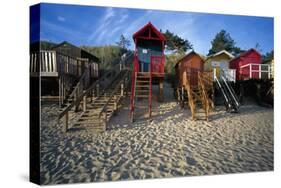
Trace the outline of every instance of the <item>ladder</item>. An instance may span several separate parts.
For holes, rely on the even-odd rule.
[[[134,75],[134,79],[132,79],[132,85],[131,104],[131,122],[133,122],[136,108],[137,104],[138,100],[141,100],[143,103],[143,100],[148,100],[149,118],[151,118],[152,114],[152,73],[150,72],[135,72]]]

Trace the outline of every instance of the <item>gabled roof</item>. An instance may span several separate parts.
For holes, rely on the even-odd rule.
[[[58,48],[66,45],[71,47],[82,51],[82,52],[87,54],[97,61],[98,63],[100,62],[99,58],[98,58],[94,55],[88,51],[74,45],[66,41],[64,41],[60,43],[52,48],[52,50],[54,50]]]
[[[160,40],[165,41],[166,41],[166,39],[164,35],[150,22],[148,22],[148,23],[135,33],[133,35],[133,39],[136,40],[134,39],[140,36],[146,31],[150,29],[155,33]]]
[[[235,58],[234,57],[231,53],[225,50],[222,50],[218,52],[207,57],[207,59],[217,56],[223,54],[225,54],[231,59]]]
[[[250,54],[251,53],[255,53],[261,57],[261,55],[258,51],[253,48],[252,48],[247,51],[243,52],[239,55],[230,61],[233,61],[239,58],[244,57]]]
[[[201,55],[197,53],[193,50],[189,52],[183,57],[179,60],[177,62],[174,66],[175,67],[186,58],[191,55],[198,55],[196,56],[200,57],[201,60],[204,61],[204,56]]]

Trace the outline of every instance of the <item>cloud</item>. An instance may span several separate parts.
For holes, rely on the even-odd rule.
[[[112,37],[119,31],[123,29],[128,25],[123,23],[128,19],[129,16],[126,9],[119,9],[116,12],[113,8],[109,7],[111,8],[106,8],[106,9],[101,19],[97,22],[98,27],[93,28],[93,32],[91,34],[88,39],[89,42],[93,41],[98,44],[102,42],[107,42],[111,43]]]
[[[58,15],[57,20],[61,22],[65,22],[66,21],[65,17],[59,16]]]

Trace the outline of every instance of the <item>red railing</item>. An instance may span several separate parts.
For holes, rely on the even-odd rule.
[[[132,78],[131,81],[131,100],[130,98],[131,102],[131,113],[133,112],[134,108],[134,97],[135,93],[134,92],[135,86],[136,76],[139,71],[139,66],[138,59],[137,55],[134,55],[133,64]]]
[[[151,56],[150,67],[151,72],[150,70],[150,72],[156,73],[160,73],[164,74],[164,64],[165,58],[162,56]]]

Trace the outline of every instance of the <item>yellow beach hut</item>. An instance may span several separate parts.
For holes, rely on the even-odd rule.
[[[204,71],[213,71],[215,67],[216,72],[216,76],[219,77],[220,75],[221,70],[225,70],[224,71],[227,75],[227,76],[231,81],[235,81],[235,70],[233,69],[229,69],[229,61],[233,59],[234,57],[232,54],[225,50],[223,50],[209,56],[208,55],[204,64]]]

